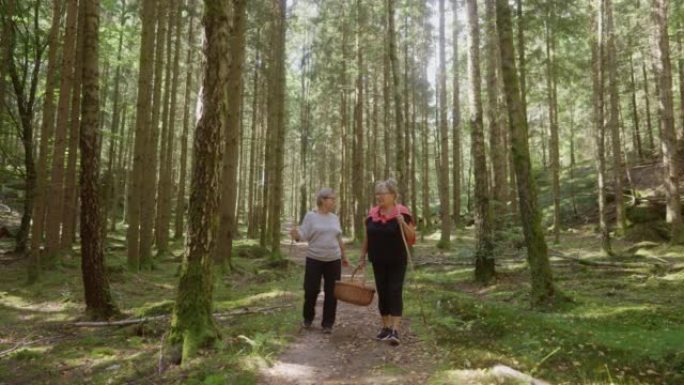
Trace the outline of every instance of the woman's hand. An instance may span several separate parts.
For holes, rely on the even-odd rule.
[[[297,226],[293,226],[290,231],[290,234],[293,240],[294,239],[295,241],[299,241],[300,234],[299,234]]]
[[[349,261],[347,257],[343,255],[341,259],[342,266],[347,267],[349,267],[350,266]]]

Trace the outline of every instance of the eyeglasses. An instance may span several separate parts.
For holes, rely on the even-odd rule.
[[[329,199],[334,200],[337,198],[335,197],[325,197],[322,199]]]

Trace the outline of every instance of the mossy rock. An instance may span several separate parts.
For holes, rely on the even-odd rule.
[[[632,242],[642,242],[646,241],[660,243],[665,242],[669,240],[669,230],[665,222],[657,221],[642,223],[635,223],[627,229],[625,236],[625,240]]]
[[[244,258],[263,258],[269,254],[269,249],[265,248],[258,245],[235,245],[233,249],[234,255]]]
[[[665,220],[666,213],[664,205],[648,203],[643,204],[639,204],[634,206],[628,206],[626,209],[626,215],[628,220],[633,223],[642,223],[640,224],[651,222]]]

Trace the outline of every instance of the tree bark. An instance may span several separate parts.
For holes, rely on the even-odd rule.
[[[394,167],[396,171],[396,176],[400,192],[399,201],[403,202],[401,195],[407,193],[407,185],[406,170],[404,166],[406,160],[404,148],[403,120],[402,103],[400,89],[398,59],[397,61],[396,50],[394,20],[394,4],[395,0],[387,0],[387,12],[388,28],[387,32],[388,38],[388,50],[391,73],[395,112],[395,134],[396,144],[394,162]]]
[[[229,5],[228,0],[205,0],[203,22],[206,36],[203,51],[203,70],[204,74],[201,98],[202,110],[194,135],[192,172],[190,190],[188,233],[188,240],[183,260],[169,338],[169,343],[173,346],[181,346],[182,362],[194,356],[199,348],[206,347],[218,338],[219,333],[212,315],[212,270],[211,255],[215,240],[212,236],[211,220],[218,208],[218,169],[221,159],[222,129],[224,125],[224,109],[228,72],[227,54],[230,42],[227,9]]]
[[[513,154],[520,207],[521,221],[527,247],[527,257],[530,268],[531,282],[531,302],[533,306],[542,306],[549,305],[554,301],[555,291],[543,231],[541,225],[541,216],[538,207],[536,186],[532,177],[528,143],[527,126],[519,86],[518,75],[516,71],[512,35],[511,15],[507,0],[497,0],[496,6],[497,22],[497,29],[499,38],[502,72],[508,112]]]
[[[214,252],[213,262],[222,267],[227,263],[229,268],[233,269],[231,258],[236,214],[237,177],[240,129],[240,110],[242,99],[242,77],[245,47],[246,0],[232,0],[232,24],[229,49],[230,64],[228,69],[227,84],[227,115],[223,129],[225,145],[222,163],[220,203],[219,209],[220,219],[217,246]]]
[[[465,0],[468,28],[468,59],[470,114],[469,120],[471,131],[471,156],[473,160],[473,164],[475,179],[475,198],[476,204],[475,213],[476,243],[475,260],[475,279],[482,284],[487,284],[495,278],[495,261],[493,253],[492,227],[489,196],[488,191],[488,178],[485,149],[483,125],[481,93],[481,83],[479,45],[479,26],[477,6],[476,0]]]
[[[54,260],[54,254],[59,250],[60,234],[62,220],[64,189],[65,156],[68,120],[69,116],[69,106],[74,78],[74,69],[75,49],[77,30],[78,4],[77,0],[66,0],[66,19],[60,78],[60,89],[57,107],[57,117],[52,154],[52,161],[49,182],[46,195],[51,197],[51,204],[46,206],[45,234],[46,238],[45,254],[50,263]]]
[[[439,173],[438,185],[441,217],[441,234],[437,247],[441,249],[450,249],[451,223],[451,216],[449,190],[449,144],[447,117],[446,63],[445,40],[445,11],[444,0],[439,0],[439,65],[438,70],[439,92],[439,103],[438,107],[439,111],[439,127],[440,137],[439,150],[440,154],[438,171]]]
[[[649,81],[647,76],[645,58],[642,64],[642,73],[644,88],[644,93],[646,116],[647,131],[649,142],[649,156],[653,158],[656,154],[656,150],[653,132],[651,115],[650,102],[650,95],[648,85]]]
[[[677,157],[676,137],[674,125],[674,116],[672,82],[672,76],[668,30],[668,12],[669,0],[651,0],[652,7],[651,14],[654,24],[654,36],[657,43],[655,62],[660,92],[659,114],[662,128],[661,139],[661,148],[663,155],[663,164],[665,169],[664,182],[666,189],[667,204],[666,209],[666,218],[671,227],[671,244],[684,244],[684,228],[682,220],[679,185],[679,168]]]
[[[634,133],[634,143],[637,154],[640,160],[644,159],[640,129],[636,94],[636,85],[634,69],[633,60],[631,53],[630,56],[630,80],[631,102],[633,123]]]
[[[490,144],[491,172],[493,176],[491,186],[491,200],[494,212],[498,212],[503,209],[505,202],[506,185],[505,183],[506,175],[504,139],[499,109],[499,82],[497,74],[498,60],[498,40],[496,35],[495,14],[495,0],[485,0],[485,7],[486,15],[485,36],[486,54],[487,58],[485,67],[487,106],[486,111]],[[500,226],[498,214],[493,222],[494,227]]]
[[[191,105],[193,89],[193,67],[194,45],[194,33],[193,24],[194,20],[192,12],[188,14],[188,26],[186,64],[186,68],[185,91],[183,107],[183,127],[180,139],[180,147],[181,151],[179,165],[179,179],[176,200],[176,205],[174,223],[174,238],[179,239],[183,238],[185,229],[184,222],[187,202],[185,194],[186,188],[187,154],[189,128],[191,114]],[[191,10],[195,5],[194,0],[188,0],[188,6]]]
[[[151,91],[153,78],[154,64],[153,57],[149,53],[155,51],[155,32],[157,0],[142,0],[142,17],[141,44],[140,51],[136,109],[135,136],[133,159],[133,168],[129,182],[128,197],[127,259],[130,268],[137,271],[141,268],[140,239],[140,232],[143,169],[148,166],[143,158],[146,148],[147,139],[149,135],[151,119],[152,95]]]
[[[623,185],[622,179],[624,173],[622,163],[622,154],[619,123],[619,102],[617,68],[617,53],[615,39],[615,30],[613,20],[613,11],[612,0],[604,0],[607,41],[607,53],[608,85],[610,100],[608,126],[611,132],[611,140],[613,156],[613,172],[615,196],[616,216],[617,231],[623,235],[627,226],[624,206]]]
[[[82,276],[84,284],[86,311],[92,319],[105,320],[117,313],[110,291],[104,259],[102,212],[100,208],[99,179],[99,153],[98,149],[99,111],[98,33],[99,23],[99,0],[81,0],[80,11],[84,13],[83,44],[80,60],[82,64],[82,115],[79,140],[81,159],[80,187],[81,203],[80,227]]]
[[[555,85],[556,81],[555,60],[555,37],[552,25],[554,24],[555,14],[552,3],[547,3],[547,19],[545,23],[546,66],[546,74],[547,94],[549,125],[550,129],[549,152],[552,180],[552,190],[554,213],[553,227],[554,243],[558,244],[560,241],[560,165],[559,134],[557,96]]]
[[[453,97],[452,120],[452,182],[453,186],[452,190],[453,210],[452,218],[455,226],[458,228],[461,224],[461,176],[462,172],[461,153],[461,127],[460,129],[461,117],[460,104],[459,65],[458,54],[459,56],[458,42],[460,25],[458,19],[458,4],[457,0],[452,0],[453,16],[453,36],[452,40],[453,48]]]
[[[593,101],[592,111],[593,117],[593,125],[595,144],[595,156],[597,176],[597,194],[599,217],[599,230],[601,238],[601,244],[603,252],[609,255],[612,253],[611,248],[610,237],[607,223],[605,181],[606,176],[605,151],[604,103],[604,59],[603,48],[604,44],[602,24],[599,19],[601,2],[597,0],[594,5],[595,9],[590,9],[591,19],[591,33],[590,41],[592,53],[592,79]]]
[[[364,168],[363,156],[364,154],[364,132],[363,119],[364,99],[363,88],[364,66],[362,48],[363,13],[361,7],[361,0],[356,0],[356,41],[357,65],[356,94],[354,134],[353,153],[353,170],[360,173]],[[352,185],[354,200],[354,238],[356,243],[361,243],[365,236],[365,224],[364,220],[368,209],[363,205],[364,199],[364,183],[360,181],[355,181]],[[362,180],[366,180],[361,173]]]
[[[173,170],[172,165],[172,157],[178,84],[181,19],[182,3],[177,0],[171,0],[170,5],[167,36],[166,66],[165,70],[163,107],[162,118],[162,130],[160,138],[161,147],[159,154],[159,177],[157,186],[156,216],[154,226],[154,233],[157,255],[163,255],[169,252],[169,224],[170,218],[172,185],[171,174]]]
[[[274,87],[269,104],[269,126],[273,128],[274,142],[273,182],[270,194],[270,209],[269,216],[271,253],[275,257],[280,255],[280,229],[283,195],[284,142],[286,129],[285,114],[286,80],[285,66],[286,54],[285,50],[286,30],[286,0],[272,0],[275,24],[273,39],[273,48],[274,60],[272,64],[271,80]]]
[[[56,72],[57,52],[59,43],[58,39],[60,28],[62,1],[53,1],[52,23],[48,37],[48,58],[42,121],[40,131],[40,141],[36,171],[36,184],[33,198],[34,202],[33,208],[30,247],[29,253],[30,259],[28,266],[28,282],[35,282],[38,278],[41,268],[41,262],[40,247],[43,239],[46,205],[46,187],[48,183],[47,176],[49,143],[52,137],[54,129],[54,117],[55,113],[54,92],[56,84]],[[0,103],[5,102],[1,98]]]
[[[31,45],[24,52],[21,75],[19,74],[16,61],[14,57],[16,38],[14,31],[17,27],[14,20],[6,22],[11,23],[9,58],[9,73],[14,91],[19,117],[18,127],[20,140],[24,151],[25,183],[25,190],[23,202],[23,212],[20,227],[16,237],[15,253],[22,254],[26,252],[31,220],[31,216],[33,212],[33,203],[36,178],[33,144],[34,131],[33,122],[33,117],[39,79],[40,68],[42,64],[43,46],[39,36],[39,14],[40,2],[36,2],[34,6],[34,14],[31,19],[33,32],[26,44]],[[30,28],[27,24],[26,29]]]

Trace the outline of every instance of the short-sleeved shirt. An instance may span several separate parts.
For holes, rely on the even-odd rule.
[[[333,213],[322,214],[315,211],[311,211],[306,214],[299,229],[300,239],[308,242],[308,247],[306,257],[322,261],[333,261],[341,258],[341,252],[338,240],[342,233],[339,218]]]
[[[401,264],[407,263],[407,258],[406,249],[396,217],[387,221],[377,220],[373,220],[372,215],[366,218],[366,231],[369,260],[374,263],[388,263],[395,262]],[[406,213],[402,213],[406,223],[411,224],[412,220],[411,215]]]

